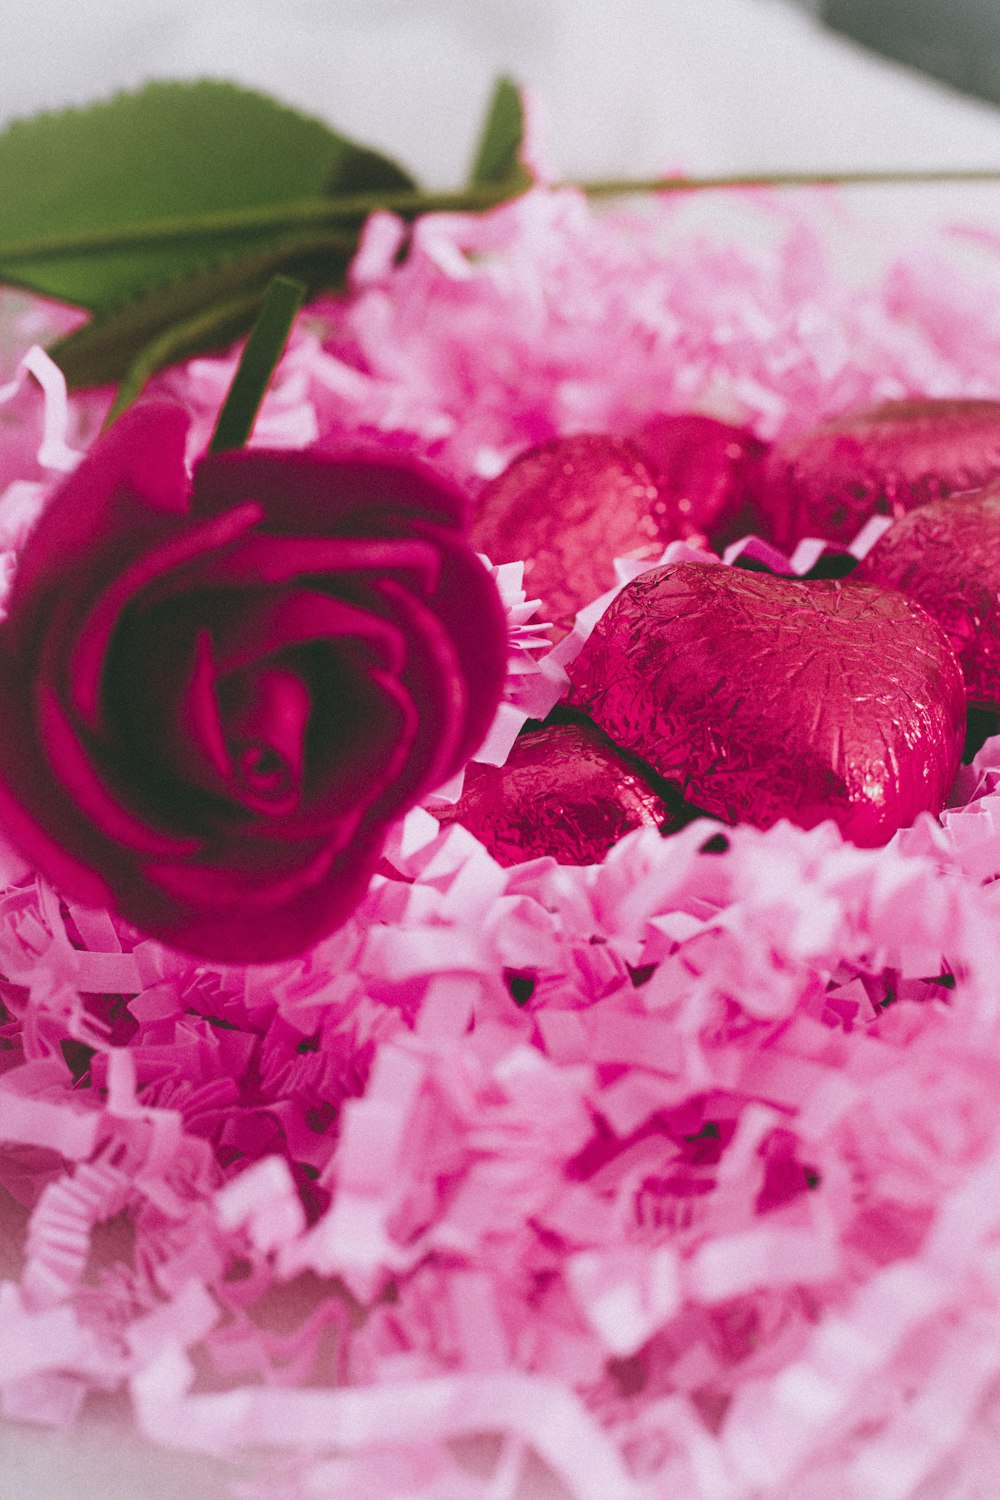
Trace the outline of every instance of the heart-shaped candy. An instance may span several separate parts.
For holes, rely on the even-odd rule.
[[[917,605],[899,593],[849,579],[804,582],[713,564],[681,563],[652,569],[636,578],[613,602],[570,668],[570,703],[587,713],[617,744],[646,762],[689,803],[732,824],[744,820],[765,828],[785,817],[807,828],[831,817],[855,844],[879,846],[923,810],[939,812],[958,768],[965,732],[965,694],[957,660],[941,628]]]
[[[443,823],[460,822],[478,837],[498,862],[506,866],[547,854],[563,864],[599,863],[618,840],[639,826],[655,826],[668,833],[685,821],[683,808],[669,806],[648,782],[645,771],[622,753],[591,723],[553,725],[518,738],[504,767],[472,764],[467,768],[463,796],[455,808],[436,814]]]
[[[692,413],[663,413],[647,419],[634,433],[634,440],[651,463],[665,511],[659,525],[665,540],[682,539],[709,545],[721,552],[730,542],[761,528],[755,498],[759,483],[759,470],[768,448],[747,428],[737,427],[708,416]]]
[[[896,521],[875,545],[853,576],[901,591],[914,599],[941,625],[957,656],[964,675],[969,703],[977,708],[1000,709],[1000,487],[993,488],[930,503]]]
[[[978,488],[1000,477],[1000,403],[987,400],[926,400],[887,403],[876,407],[848,412],[799,436],[777,443],[764,463],[758,501],[769,534],[779,546],[788,549],[807,535],[848,544],[871,516],[878,514],[899,517],[920,505],[957,492]]]
[[[566,627],[578,611],[614,584],[613,558],[617,556],[652,561],[674,533],[664,534],[665,513],[651,469],[631,442],[599,434],[580,434],[550,441],[523,454],[482,491],[471,531],[472,545],[496,563],[525,560],[524,586],[529,596],[542,599],[540,617]]]

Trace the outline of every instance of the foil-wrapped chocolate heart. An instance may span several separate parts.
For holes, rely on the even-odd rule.
[[[853,576],[899,590],[916,600],[942,627],[957,655],[965,680],[970,706],[1000,711],[1000,486],[924,505],[891,525],[869,553]]]
[[[888,403],[872,408],[848,412],[801,435],[776,444],[765,461],[758,500],[768,533],[779,546],[788,549],[807,535],[848,544],[871,516],[878,514],[896,517],[935,499],[986,485],[1000,477],[1000,402],[985,400],[925,400]]]
[[[711,546],[718,551],[744,535],[760,529],[760,519],[756,504],[760,467],[768,448],[748,428],[738,427],[704,415],[692,413],[662,413],[649,418],[633,432],[634,440],[649,460],[659,488],[663,509],[660,527],[666,541],[676,538]]]
[[[804,582],[712,564],[682,563],[652,569],[636,578],[613,602],[570,668],[570,703],[587,713],[618,745],[645,761],[688,802],[732,824],[745,820],[764,828],[785,817],[807,828],[832,817],[845,835],[861,846],[880,845],[923,810],[939,812],[957,771],[965,733],[965,694],[957,660],[942,630],[921,608],[901,594],[851,579]]]
[[[552,725],[518,738],[504,767],[471,764],[467,769],[462,799],[451,810],[434,810],[441,823],[459,822],[475,834],[500,864],[509,865],[547,854],[562,864],[599,863],[615,843],[636,827],[653,825],[668,833],[684,821],[684,809],[665,801],[647,779],[645,770],[621,752],[591,723]]]
[[[651,469],[638,449],[629,441],[598,434],[582,434],[552,440],[521,455],[482,491],[471,531],[472,544],[496,563],[525,560],[524,586],[529,596],[541,598],[540,617],[566,627],[579,610],[614,584],[613,559],[617,556],[652,561],[675,534],[665,530],[667,519]]]

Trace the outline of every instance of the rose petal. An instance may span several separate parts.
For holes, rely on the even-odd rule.
[[[231,795],[249,809],[268,816],[279,816],[294,810],[300,800],[306,737],[311,709],[309,688],[296,673],[278,667],[266,666],[257,672],[233,674],[220,683],[220,696],[232,767],[230,782]]]
[[[285,905],[304,890],[317,884],[328,871],[336,852],[331,846],[325,845],[290,873],[277,877],[270,871],[265,871],[264,878],[257,872],[238,867],[190,863],[159,862],[147,866],[145,873],[151,881],[172,896],[204,912],[223,912],[239,904],[246,904],[265,910]]]
[[[99,853],[91,863],[77,857],[66,848],[65,832],[58,842],[27,809],[28,798],[14,795],[9,783],[0,779],[0,820],[5,834],[23,854],[63,891],[88,905],[99,908],[112,908],[116,905],[110,882],[111,872],[104,865]],[[38,786],[40,800],[32,799],[30,805],[44,807],[51,815],[52,801],[50,788]],[[22,793],[27,783],[26,779],[18,783],[17,792]],[[74,819],[73,811],[67,806],[64,810],[68,819]],[[45,778],[41,774],[35,781],[42,782]]]
[[[86,459],[63,484],[34,529],[30,545],[22,556],[8,605],[13,618],[35,601],[65,579],[68,560],[87,559],[90,564],[111,545],[117,551],[161,530],[165,518],[188,513],[188,480],[183,458],[190,417],[178,403],[160,400],[144,402],[129,409],[96,441]]]
[[[11,796],[7,787],[0,783],[0,814],[5,834],[39,871],[44,871],[47,879],[61,891],[90,907],[100,910],[115,910],[117,903],[111,885],[105,877],[109,872],[105,869],[99,870],[72,855],[61,842],[54,840],[46,829]]]
[[[155,880],[159,865],[147,872],[152,878],[123,891],[117,905],[127,918],[143,929],[157,932],[163,942],[175,944],[189,954],[203,955],[215,962],[268,963],[302,954],[346,920],[367,888],[381,853],[381,832],[374,832],[369,839],[357,835],[328,861],[321,876],[322,863],[290,876],[279,887],[267,874],[266,859],[273,859],[273,848],[265,849],[259,899],[250,900],[246,888],[237,885],[230,904],[201,905],[200,891],[212,892],[214,871],[203,865],[205,885],[180,873],[184,867],[171,866],[165,880]],[[251,868],[251,847],[232,846],[233,866],[244,872]],[[222,866],[223,879],[231,873]],[[309,884],[310,873],[317,878]]]
[[[443,779],[461,767],[481,744],[493,720],[507,672],[509,653],[504,608],[489,572],[461,540],[421,522],[419,531],[432,539],[440,560],[440,578],[429,603],[449,640],[466,692],[463,719]]]
[[[339,444],[303,453],[255,449],[211,455],[196,467],[193,478],[192,511],[198,515],[209,515],[230,509],[234,493],[255,495],[267,509],[270,529],[298,536],[306,532],[363,536],[409,529],[411,521],[421,517],[456,532],[463,526],[468,507],[467,497],[446,479],[414,460],[368,446]]]
[[[216,672],[212,648],[212,637],[206,629],[198,632],[191,676],[181,696],[177,720],[178,734],[175,748],[182,751],[184,758],[180,766],[191,767],[190,748],[201,758],[201,763],[215,771],[224,782],[231,776],[231,765],[215,692]]]
[[[238,607],[214,610],[210,623],[218,674],[237,671],[280,651],[312,641],[349,639],[355,652],[363,645],[373,664],[398,674],[405,660],[405,644],[399,630],[391,622],[353,604],[314,589],[303,588],[239,602]]]
[[[433,549],[424,542],[411,540],[341,538],[307,534],[292,538],[269,533],[249,538],[228,554],[207,561],[203,568],[183,580],[184,592],[194,589],[258,588],[286,584],[293,580],[333,579],[339,575],[366,574],[381,576],[389,572],[397,574],[415,591],[427,596],[438,581],[438,560]],[[167,580],[165,592],[149,594],[149,604],[156,604],[173,595],[172,580]]]
[[[468,703],[466,679],[459,667],[455,640],[435,614],[391,579],[380,581],[376,591],[386,602],[394,619],[399,622],[408,641],[412,643],[401,681],[416,709],[418,723],[408,762],[392,789],[393,801],[397,806],[442,782],[454,767],[456,750],[462,738]]]
[[[312,717],[307,744],[305,773],[298,806],[268,822],[267,835],[276,845],[311,841],[322,835],[334,849],[340,849],[384,793],[392,809],[399,805],[402,777],[411,756],[420,718],[404,686],[394,676],[365,668],[354,672],[341,653],[341,660],[329,663],[330,683],[324,687],[323,673],[314,674],[311,690]],[[227,826],[225,808],[219,810],[214,821],[220,829]],[[380,816],[392,816],[386,807],[381,807]]]
[[[85,724],[95,732],[102,730],[101,699],[102,675],[111,639],[126,608],[153,580],[169,575],[176,585],[176,573],[183,575],[186,565],[204,553],[227,547],[260,521],[262,513],[255,501],[232,508],[225,516],[197,525],[137,558],[100,596],[81,625],[70,659],[70,690],[73,706]],[[51,631],[48,639],[53,640],[57,632]]]
[[[122,739],[144,751],[151,773],[172,779],[178,797],[189,795],[187,818],[218,836],[245,828],[247,816],[266,812],[271,837],[288,843],[325,834],[339,847],[345,817],[357,818],[395,781],[410,753],[419,717],[397,672],[383,672],[369,641],[401,655],[403,648],[397,625],[381,617],[336,608],[338,601],[325,601],[334,606],[333,619],[366,625],[368,638],[322,639],[266,655],[256,655],[245,672],[221,673],[209,632],[195,629],[186,618],[187,608],[156,610],[115,645],[109,674],[114,680],[108,694],[114,724]],[[241,676],[250,684],[266,669],[291,672],[299,679],[311,705],[298,795],[266,806],[240,790],[234,743],[244,732],[230,717],[238,711]],[[194,602],[190,612],[203,615]]]
[[[219,795],[230,782],[232,767],[216,695],[217,675],[210,632],[191,625],[180,608],[171,620],[156,616],[133,623],[115,636],[104,673],[106,681],[103,695],[107,721],[107,736],[131,757],[133,776],[144,772],[164,792],[163,782],[172,785],[177,799],[193,788]],[[190,803],[185,815],[193,816]]]
[[[52,771],[80,813],[90,820],[104,837],[142,853],[160,855],[179,855],[196,852],[200,845],[200,839],[173,835],[158,825],[161,820],[144,814],[141,819],[126,808],[98,773],[99,751],[84,749],[49,683],[43,679],[36,687],[35,699],[39,735]]]
[[[310,782],[302,808],[312,827],[326,827],[332,817],[341,817],[351,805],[367,811],[389,787],[395,796],[402,787],[407,762],[413,754],[421,718],[404,684],[395,676],[377,669],[352,671],[350,662],[342,657],[340,662],[341,688],[328,699],[319,688],[314,689],[314,742],[310,747]],[[335,722],[324,728],[323,719],[326,713]],[[342,710],[346,694],[350,712]]]

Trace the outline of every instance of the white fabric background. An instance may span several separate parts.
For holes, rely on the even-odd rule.
[[[431,185],[457,184],[467,164],[493,77],[507,69],[532,86],[548,115],[549,164],[559,176],[641,175],[676,168],[705,172],[761,169],[1000,164],[1000,111],[960,97],[831,37],[781,0],[0,0],[0,121],[100,96],[154,77],[220,76],[259,86],[398,156]],[[208,1460],[153,1451],[132,1433],[121,1403],[89,1412],[80,1430],[64,1435],[0,1423],[0,1500],[220,1500],[231,1468]],[[1000,185],[973,189],[920,189],[866,197],[881,233],[920,235],[937,218],[959,214],[1000,228]],[[523,1495],[556,1494],[536,1476]],[[0,1260],[7,1235],[0,1219]]]
[[[778,0],[3,0],[0,11],[0,120],[93,97],[156,76],[224,75],[269,89],[408,159],[418,172],[437,185],[456,181],[464,168],[490,82],[500,68],[512,69],[544,93],[551,120],[554,163],[564,174],[651,171],[676,163],[693,170],[791,166],[991,164],[1000,159],[1000,112],[950,93],[820,30],[806,14]]]

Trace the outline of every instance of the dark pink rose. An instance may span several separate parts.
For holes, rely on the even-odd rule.
[[[149,402],[122,415],[57,494],[25,546],[0,632],[0,822],[39,870],[80,902],[111,907],[146,932],[189,952],[217,960],[264,961],[296,954],[344,921],[367,887],[389,823],[461,766],[482,739],[499,699],[506,665],[506,620],[493,582],[464,539],[465,498],[423,468],[366,450],[293,452],[241,451],[203,458],[188,481],[183,456],[189,418],[173,403]]]

